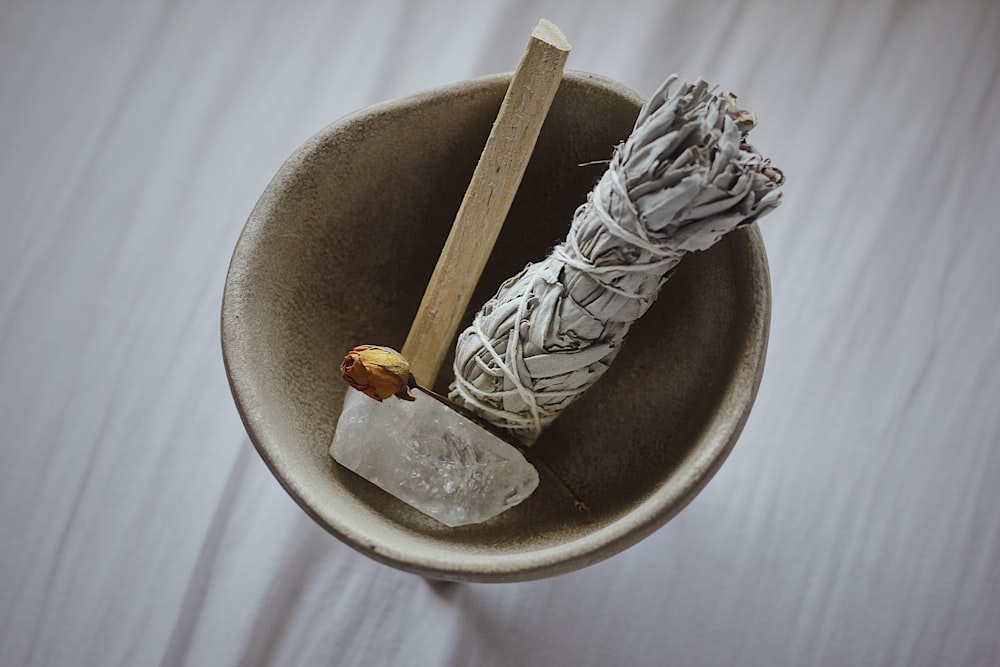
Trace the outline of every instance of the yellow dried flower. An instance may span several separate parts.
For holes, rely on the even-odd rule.
[[[362,345],[355,348],[346,355],[341,365],[342,376],[349,385],[377,401],[381,401],[394,395],[407,400],[414,400],[408,390],[410,376],[409,363],[399,352],[387,347],[371,345]]]

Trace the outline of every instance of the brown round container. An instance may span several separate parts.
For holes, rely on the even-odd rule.
[[[644,318],[635,325],[613,367],[588,394],[571,406],[539,440],[534,449],[588,502],[593,511],[582,516],[544,473],[539,488],[527,501],[484,524],[448,529],[335,463],[328,452],[347,386],[339,376],[339,364],[347,350],[366,342],[400,348],[508,85],[510,75],[495,75],[364,108],[322,130],[300,147],[279,170],[252,212],[235,249],[226,283],[222,312],[222,347],[233,396],[252,441],[275,477],[310,516],[341,540],[378,561],[435,579],[493,582],[528,580],[564,573],[600,561],[639,541],[669,520],[703,488],[730,452],[752,407],[763,369],[770,315],[770,288],[765,252],[756,224],[734,232],[710,250],[686,257]],[[614,146],[627,137],[644,99],[614,81],[589,74],[567,73],[553,104],[507,222],[471,303],[478,307],[509,276],[545,254],[566,235],[574,211],[603,172]],[[443,391],[451,379],[449,358],[437,385]]]

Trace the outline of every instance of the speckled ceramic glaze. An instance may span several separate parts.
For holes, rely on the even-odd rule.
[[[763,369],[769,320],[770,292],[765,252],[755,224],[731,234],[710,251],[686,257],[645,317],[634,328],[613,367],[588,394],[570,407],[538,441],[535,450],[590,504],[592,513],[582,516],[547,476],[529,500],[486,523],[458,528],[444,527],[335,463],[327,453],[347,386],[339,377],[339,364],[347,350],[366,342],[400,348],[506,89],[510,75],[496,75],[373,106],[334,123],[307,141],[281,168],[256,205],[237,244],[226,283],[222,314],[222,345],[233,395],[251,439],[275,477],[308,514],[335,536],[378,561],[435,579],[496,582],[534,579],[568,572],[611,556],[653,532],[686,505],[716,472],[736,441],[752,405]],[[574,211],[603,172],[615,144],[627,137],[644,99],[610,79],[568,72],[558,92],[513,207],[473,299],[474,306],[485,301],[505,278],[542,256],[566,234]],[[452,376],[444,370],[437,388],[444,390]]]

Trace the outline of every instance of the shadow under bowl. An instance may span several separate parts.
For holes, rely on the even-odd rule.
[[[222,346],[231,389],[251,440],[278,481],[311,517],[341,540],[378,561],[434,579],[492,582],[529,580],[568,572],[607,558],[646,537],[680,511],[708,482],[731,450],[749,414],[763,370],[770,314],[770,287],[764,247],[756,224],[736,231],[708,251],[686,257],[645,316],[634,327],[610,371],[547,430],[534,449],[593,509],[582,516],[546,474],[530,499],[484,524],[451,528],[439,524],[337,464],[328,453],[347,387],[338,373],[343,354],[362,342],[401,347],[510,80],[510,74],[477,79],[369,107],[334,123],[308,140],[282,166],[253,210],[237,244],[226,282],[222,313]],[[490,297],[503,280],[544,255],[565,236],[574,213],[603,172],[615,145],[627,137],[644,100],[618,83],[595,75],[569,72],[561,84],[516,199],[472,302],[474,308]],[[445,390],[451,379],[449,357],[436,388]]]

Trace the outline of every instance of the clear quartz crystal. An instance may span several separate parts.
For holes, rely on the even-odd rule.
[[[431,397],[415,391],[415,402],[394,398],[379,403],[356,391],[348,391],[330,451],[336,461],[422,512],[449,526],[481,523],[518,504],[530,495],[538,485],[538,473],[518,450]]]

